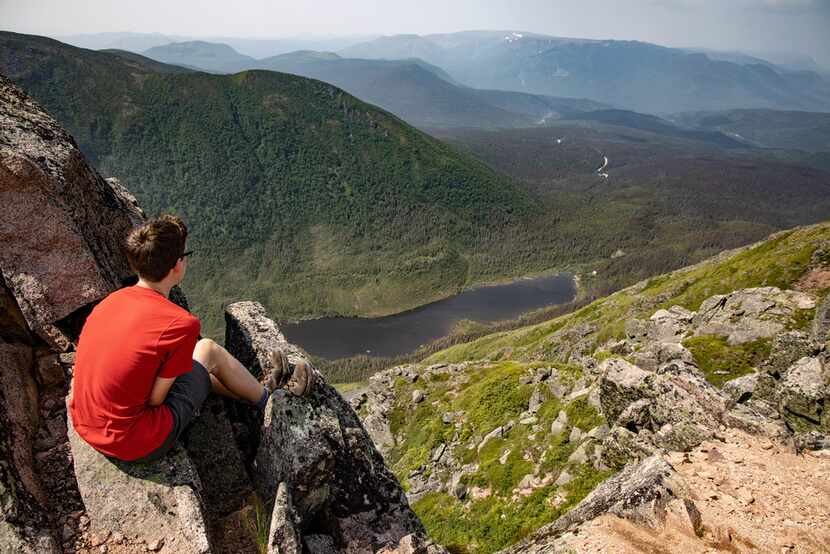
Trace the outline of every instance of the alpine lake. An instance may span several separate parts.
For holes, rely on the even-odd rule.
[[[381,357],[392,357],[412,352],[422,345],[448,335],[455,324],[464,319],[484,323],[513,319],[524,313],[548,306],[570,302],[577,295],[573,275],[563,273],[550,276],[522,279],[509,283],[468,289],[455,296],[394,315],[376,318],[339,317],[308,320],[280,325],[281,329],[290,342],[298,344],[313,355],[331,360],[361,355]]]

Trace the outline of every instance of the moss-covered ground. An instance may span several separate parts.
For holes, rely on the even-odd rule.
[[[726,337],[717,335],[704,335],[687,339],[682,343],[692,354],[696,363],[709,382],[719,387],[728,381],[755,371],[760,363],[769,357],[771,348],[771,340],[764,338],[742,344],[734,345],[729,344]]]
[[[590,465],[569,464],[568,459],[580,443],[569,441],[572,426],[578,426],[584,433],[605,422],[585,394],[569,401],[557,399],[545,383],[535,384],[521,378],[543,366],[552,368],[561,383],[574,383],[581,375],[579,368],[572,366],[501,362],[471,366],[465,371],[463,380],[444,372],[421,378],[414,383],[399,378],[394,384],[398,400],[391,415],[391,431],[401,440],[385,458],[408,490],[408,476],[423,466],[430,468],[429,459],[439,445],[455,442],[455,468],[465,464],[477,466],[477,470],[464,474],[460,482],[471,492],[462,500],[443,493],[430,493],[413,505],[434,538],[456,552],[493,552],[518,540],[544,524],[554,520],[582,498],[609,473],[594,470]],[[535,387],[539,387],[543,399],[532,422],[524,424],[520,421]],[[544,485],[523,495],[517,494],[517,487],[528,474],[547,479]],[[561,410],[568,415],[569,426],[559,435],[551,435],[551,425]],[[515,424],[501,436],[482,443],[483,436],[510,421]],[[553,484],[565,468],[573,478],[567,485],[557,486]],[[427,397],[422,403],[412,403],[413,390],[422,390]],[[437,477],[446,483],[451,479],[451,471],[445,471]],[[442,415],[455,413],[451,423],[445,423]]]
[[[462,503],[452,496],[442,493],[431,493],[414,504],[414,508],[435,540],[444,545],[453,553],[491,553],[520,540],[542,526],[555,520],[574,506],[611,473],[584,469],[577,471],[571,482],[561,487],[550,485],[537,489],[530,495],[513,502],[496,495],[466,503]]]

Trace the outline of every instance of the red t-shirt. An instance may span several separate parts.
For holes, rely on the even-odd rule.
[[[162,445],[172,429],[172,413],[165,404],[153,408],[147,404],[156,377],[173,378],[192,370],[192,355],[200,330],[198,319],[154,290],[133,285],[111,293],[92,310],[83,327],[76,354],[72,399],[70,403],[70,412],[76,432],[92,446],[104,454],[128,461],[141,458]]]

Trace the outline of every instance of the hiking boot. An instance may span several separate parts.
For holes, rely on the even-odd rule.
[[[317,380],[316,371],[309,362],[303,360],[294,365],[294,370],[285,387],[290,393],[296,396],[305,396],[313,390]]]
[[[266,388],[270,391],[274,391],[285,386],[293,373],[294,367],[289,361],[285,353],[282,349],[274,349],[269,352],[272,364],[272,370],[265,384]]]
[[[305,359],[295,364],[290,363],[284,351],[280,349],[274,349],[270,353],[273,368],[265,385],[271,391],[283,388],[296,396],[306,396],[314,387],[317,380],[316,370]]]

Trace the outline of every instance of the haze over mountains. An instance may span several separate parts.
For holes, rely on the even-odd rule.
[[[388,36],[349,46],[336,53],[304,50],[260,59],[242,55],[227,46],[201,41],[169,44],[148,49],[144,55],[160,61],[217,72],[233,72],[255,68],[285,71],[330,82],[420,125],[436,125],[438,120],[449,120],[449,124],[476,125],[463,111],[478,112],[477,120],[496,126],[521,126],[559,115],[557,109],[548,110],[543,101],[522,119],[481,107],[482,98],[472,98],[469,89],[510,91],[548,97],[583,98],[625,109],[658,114],[686,111],[754,108],[823,111],[830,110],[830,79],[815,71],[785,67],[748,55],[662,47],[642,42],[566,39],[512,31],[473,31],[439,35],[406,35]],[[430,109],[412,105],[418,103],[429,105]]]
[[[336,51],[358,43],[377,38],[377,35],[328,36],[303,36],[269,39],[222,36],[195,39],[187,36],[155,33],[113,32],[105,32],[52,37],[67,44],[79,47],[98,50],[107,49],[117,49],[140,53],[151,48],[177,42],[186,42],[190,41],[220,43],[227,44],[244,55],[260,58],[301,50]]]
[[[512,32],[467,32],[445,35],[384,37],[347,48],[338,53],[304,50],[258,59],[243,55],[226,45],[201,41],[174,43],[148,49],[144,55],[162,62],[219,73],[231,73],[249,69],[266,69],[286,72],[326,81],[392,112],[417,126],[523,127],[543,124],[547,121],[612,106],[650,113],[739,108],[830,110],[830,81],[812,71],[793,71],[753,57],[726,53],[702,53],[635,42],[571,40]]]
[[[370,60],[342,57],[334,53],[305,50],[282,54],[257,60],[240,54],[227,45],[204,42],[182,42],[152,48],[143,53],[148,57],[166,63],[220,73],[233,73],[249,69],[264,69],[284,72],[321,80],[335,85],[365,100],[378,105],[417,126],[468,126],[513,127],[530,126],[561,115],[605,107],[600,103],[578,99],[555,98],[518,92],[480,90],[460,85],[444,70],[417,58],[398,60]]]
[[[443,68],[461,82],[472,87],[523,91],[538,94],[585,97],[633,110],[654,113],[689,110],[757,107],[824,111],[830,109],[830,83],[815,72],[786,70],[769,64],[739,63],[711,59],[706,55],[634,41],[570,39],[512,31],[470,31],[450,34],[390,36],[346,48],[343,55],[374,59],[393,59],[418,57]]]

